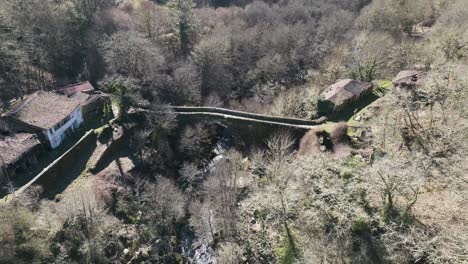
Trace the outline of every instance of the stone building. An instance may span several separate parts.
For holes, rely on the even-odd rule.
[[[66,86],[58,89],[57,92],[65,95],[70,98],[72,98],[81,94],[92,94],[95,90],[95,89],[89,81],[85,81],[80,83],[72,84]]]
[[[19,132],[33,133],[37,134],[44,139],[48,141],[51,148],[56,148],[62,143],[66,136],[72,134],[74,130],[81,126],[84,122],[80,102],[79,100],[74,100],[65,96],[49,92],[39,91],[30,95],[23,100],[15,104],[3,117],[10,125],[14,131]]]
[[[35,134],[21,133],[10,135],[0,135],[0,182],[1,182],[8,178],[14,178],[16,174],[22,171],[26,171],[31,166],[37,164],[37,157],[43,150],[41,143]]]
[[[400,71],[397,75],[392,81],[392,82],[394,86],[397,91],[408,90],[406,91],[414,89],[417,85],[421,85],[424,84],[425,78],[425,73],[420,71],[408,70],[403,70],[405,71]]]
[[[324,113],[339,111],[351,106],[356,102],[362,97],[371,94],[373,89],[373,83],[349,79],[345,79],[338,82],[332,85],[321,93],[318,105],[319,112]]]

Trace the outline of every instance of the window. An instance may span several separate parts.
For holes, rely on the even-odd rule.
[[[56,130],[57,130],[67,123],[71,118],[71,116],[69,115],[53,127],[55,131]]]

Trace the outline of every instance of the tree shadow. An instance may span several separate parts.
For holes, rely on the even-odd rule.
[[[354,115],[381,97],[373,93],[369,95],[361,98],[357,103],[343,109],[337,112],[327,114],[328,120],[334,122],[338,122],[343,121],[347,122]]]

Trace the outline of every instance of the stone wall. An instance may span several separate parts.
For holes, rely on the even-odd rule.
[[[94,117],[103,115],[104,110],[104,106],[107,104],[111,104],[110,96],[101,94],[97,94],[99,95],[92,95],[92,98],[82,105],[82,111],[84,119],[86,120],[94,118]]]

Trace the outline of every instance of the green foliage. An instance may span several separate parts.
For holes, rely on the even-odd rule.
[[[363,61],[360,62],[352,68],[350,70],[348,74],[349,78],[364,81],[370,82],[374,80],[376,78],[379,71],[382,63],[380,62],[375,58],[370,58],[370,59]]]
[[[391,80],[378,80],[374,82],[374,84],[373,93],[378,96],[381,97],[382,97],[387,93],[393,88],[393,84]]]
[[[278,247],[274,249],[274,252],[277,258],[278,262],[278,263],[285,264],[291,264],[295,263],[299,256],[299,251],[296,244],[296,239],[293,231],[291,234],[284,234],[281,239],[281,246]]]
[[[136,80],[131,78],[127,78],[120,76],[110,76],[100,82],[100,86],[105,90],[111,92],[113,99],[117,104],[119,109],[119,118],[125,117],[130,107],[136,103],[136,96],[135,91],[138,90],[138,85]]]
[[[103,107],[103,114],[106,119],[108,119],[108,118],[113,116],[112,107],[112,102],[107,100],[105,100]]]
[[[47,235],[39,230],[34,228],[34,217],[32,213],[24,208],[16,207],[3,207],[0,211],[0,258],[3,263],[36,263],[47,260],[50,256],[47,240]]]
[[[369,223],[364,219],[357,219],[352,222],[352,224],[351,228],[352,232],[359,235],[364,233],[370,231]]]
[[[363,169],[367,167],[367,165],[362,159],[355,156],[348,158],[345,163],[345,166],[350,169],[355,170],[359,169]]]
[[[340,172],[340,176],[342,180],[347,180],[353,177],[353,171],[349,169],[345,169]]]
[[[468,42],[464,40],[463,35],[455,33],[449,33],[443,37],[439,46],[446,60],[451,61],[457,60],[461,59],[467,55],[468,49]]]
[[[183,56],[188,56],[193,47],[195,39],[196,31],[196,27],[193,13],[191,9],[195,6],[192,0],[172,0],[167,4],[172,7],[176,10],[177,14],[177,21],[179,38],[180,46],[180,51]]]
[[[135,202],[131,200],[127,200],[122,197],[118,197],[117,200],[115,207],[115,215],[124,221],[131,224],[137,224],[140,218],[140,216],[138,212],[139,207],[138,206]]]

